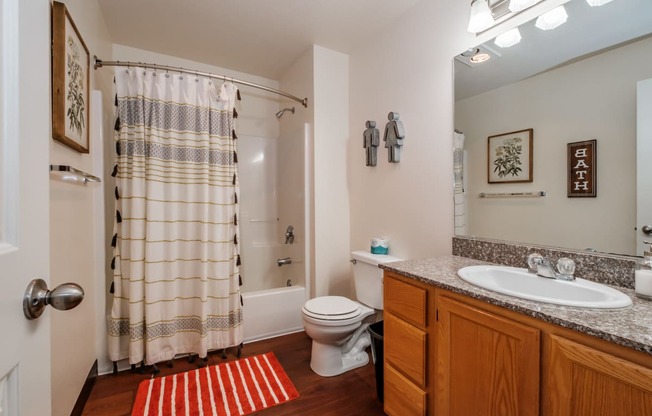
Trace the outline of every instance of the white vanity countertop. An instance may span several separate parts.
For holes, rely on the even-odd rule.
[[[477,299],[543,320],[551,323],[587,334],[652,355],[652,301],[646,301],[635,296],[633,290],[619,287],[614,287],[632,298],[633,305],[629,307],[620,309],[592,309],[568,307],[537,302],[500,294],[469,284],[458,277],[457,272],[462,267],[489,263],[462,257],[449,255],[446,256],[381,264],[379,267],[432,285]]]

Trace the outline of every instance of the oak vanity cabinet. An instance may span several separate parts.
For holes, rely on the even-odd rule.
[[[429,315],[433,314],[434,287],[423,284],[411,279],[385,272],[384,279],[384,399],[384,412],[391,416],[428,415],[430,386],[432,382],[429,372],[430,361],[434,360],[434,342],[428,337],[434,333],[434,320]]]
[[[391,416],[432,415],[443,416],[491,415],[598,416],[652,416],[652,355],[637,351],[500,307],[386,271],[384,283],[385,412]]]

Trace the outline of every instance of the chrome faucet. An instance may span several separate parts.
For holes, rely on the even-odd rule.
[[[573,274],[575,270],[575,264],[573,260],[569,258],[561,258],[558,260],[556,269],[550,261],[538,253],[532,253],[527,258],[528,268],[528,272],[535,274],[542,277],[550,278],[568,281],[576,280]]]

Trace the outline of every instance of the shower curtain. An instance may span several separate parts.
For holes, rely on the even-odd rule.
[[[143,361],[148,365],[174,358],[176,354],[189,353],[205,357],[208,351],[238,345],[242,342],[242,308],[239,285],[238,172],[234,120],[234,104],[239,93],[232,83],[217,84],[209,79],[132,67],[116,69],[116,165],[113,171],[116,181],[115,233],[113,237],[114,257],[113,303],[108,325],[110,360],[115,361],[127,358],[132,365]]]

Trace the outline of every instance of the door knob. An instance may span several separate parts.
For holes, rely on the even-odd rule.
[[[34,279],[29,284],[26,290],[23,300],[23,308],[26,318],[30,320],[38,318],[43,312],[45,306],[50,305],[59,310],[68,310],[73,308],[80,304],[84,296],[84,291],[78,284],[72,283],[65,283],[58,286],[52,290],[48,290],[47,283],[41,279]]]
[[[641,229],[644,234],[648,235],[652,235],[652,226],[648,225],[643,225]]]

